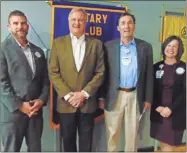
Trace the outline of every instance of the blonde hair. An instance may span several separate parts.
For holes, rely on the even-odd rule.
[[[87,19],[87,14],[85,10],[84,10],[80,7],[75,7],[77,8],[73,8],[70,12],[68,17],[68,21],[69,20],[72,13],[77,12],[82,12],[83,13],[85,17],[85,22]]]

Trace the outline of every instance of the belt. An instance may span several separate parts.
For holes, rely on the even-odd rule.
[[[137,87],[129,88],[123,88],[119,87],[118,90],[129,92],[131,92],[135,90],[136,88]]]

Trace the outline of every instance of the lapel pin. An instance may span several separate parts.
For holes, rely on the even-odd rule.
[[[162,64],[158,66],[160,67],[158,68],[162,69],[164,65]]]
[[[176,69],[176,73],[180,75],[184,73],[185,71],[185,69],[181,67],[180,67]]]
[[[38,52],[35,52],[36,57],[40,58],[41,56],[42,55]]]

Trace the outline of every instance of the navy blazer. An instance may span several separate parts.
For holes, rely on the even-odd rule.
[[[172,128],[175,129],[186,129],[186,63],[181,61],[179,61],[175,66],[174,70],[174,74],[170,74],[173,75],[174,75],[174,81],[172,98],[172,103],[169,105],[163,107],[168,107],[172,110],[172,114],[168,117],[171,117],[172,119]],[[162,83],[163,79],[163,77],[159,78],[156,78],[156,73],[157,71],[162,69],[160,65],[165,63],[163,62],[165,61],[160,61],[154,65],[154,97],[151,110],[151,122],[163,123],[162,122],[163,117],[155,110],[158,106],[162,106],[161,104],[163,87]],[[179,68],[181,68],[185,71],[183,73],[179,74],[175,71]]]

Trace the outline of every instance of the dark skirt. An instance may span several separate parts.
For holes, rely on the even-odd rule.
[[[155,139],[162,142],[173,146],[177,146],[182,144],[182,141],[184,130],[173,130],[172,127],[171,122],[167,119],[163,119],[163,123],[162,124],[156,123],[151,123],[151,132],[150,136]]]

